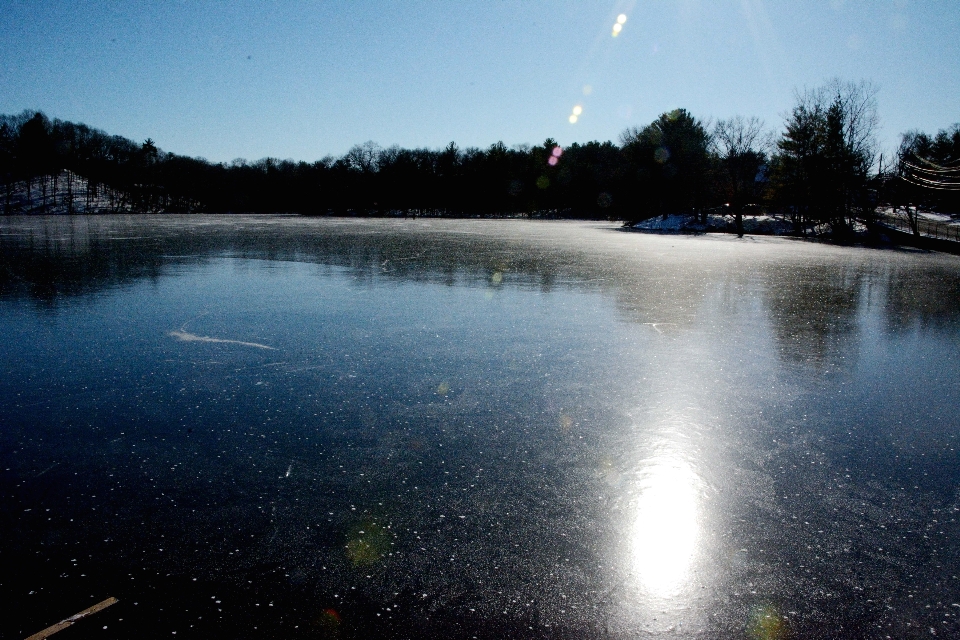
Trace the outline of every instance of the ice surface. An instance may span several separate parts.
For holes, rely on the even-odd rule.
[[[111,594],[121,600],[94,622],[105,637],[446,637],[902,637],[957,634],[960,483],[957,449],[960,306],[960,262],[952,256],[823,246],[785,239],[636,234],[603,224],[470,221],[317,220],[260,216],[0,220],[0,418],[4,599],[11,606],[1,634],[21,638],[59,619],[53,602],[88,606]]]

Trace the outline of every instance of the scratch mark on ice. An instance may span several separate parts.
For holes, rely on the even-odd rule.
[[[655,329],[658,333],[662,334],[664,332],[658,327],[669,325],[675,325],[675,323],[667,323],[663,322],[657,323],[649,322],[645,322],[644,325],[648,325]]]
[[[59,465],[59,462],[56,462],[51,465],[36,475],[34,478],[38,478],[43,475],[45,474],[54,468]]]
[[[189,342],[226,343],[263,349],[272,350],[276,350],[276,348],[266,345],[258,343],[229,339],[223,339],[197,335],[181,329],[169,332],[169,335],[182,341]]]

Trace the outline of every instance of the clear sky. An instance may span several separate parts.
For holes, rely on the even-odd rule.
[[[779,0],[618,0],[571,2],[561,0],[262,2],[108,2],[59,0],[47,2],[0,2],[0,113],[38,109],[53,117],[77,121],[140,141],[150,137],[164,150],[220,161],[269,156],[309,161],[346,152],[352,145],[372,139],[383,146],[440,147],[454,140],[460,147],[538,143],[551,136],[563,143],[617,139],[625,127],[648,124],[662,112],[682,106],[703,119],[755,114],[776,130],[794,103],[794,90],[818,85],[831,78],[873,81],[877,86],[883,148],[893,150],[901,132],[912,128],[932,132],[960,121],[960,3],[956,0]],[[627,18],[616,38],[612,27],[622,13]],[[583,108],[577,123],[568,122],[575,105]]]

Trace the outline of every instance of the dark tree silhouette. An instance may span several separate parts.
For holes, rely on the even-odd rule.
[[[629,165],[627,179],[627,197],[637,209],[636,220],[658,214],[687,212],[701,210],[707,202],[710,165],[709,147],[710,136],[702,122],[692,116],[683,108],[662,115],[652,123],[641,129],[628,129],[621,137],[625,159]]]
[[[49,118],[35,111],[0,117],[0,178],[3,182],[3,209],[6,214],[41,212],[294,212],[311,215],[388,215],[449,216],[508,215],[636,220],[667,213],[706,213],[712,208],[729,203],[740,231],[745,208],[762,205],[792,212],[799,231],[820,223],[840,234],[858,220],[868,220],[872,205],[869,192],[875,120],[874,90],[869,85],[834,82],[822,88],[800,94],[771,159],[765,154],[758,120],[732,117],[709,127],[682,108],[665,113],[646,126],[625,130],[619,143],[592,141],[561,148],[553,137],[538,145],[506,147],[501,141],[485,149],[459,147],[453,142],[441,149],[382,147],[373,142],[356,145],[341,157],[327,157],[312,163],[272,158],[216,163],[162,151],[151,138],[139,143],[83,125]],[[921,168],[900,171],[902,192],[907,196],[911,183],[953,170],[959,136],[956,128],[931,138],[918,133],[906,143],[899,166],[911,163]]]

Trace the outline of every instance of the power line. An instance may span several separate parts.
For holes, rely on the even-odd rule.
[[[920,156],[914,153],[910,154],[919,161],[932,167],[931,171],[945,171],[949,172],[956,171],[960,171],[960,164],[957,166],[949,166],[949,164],[960,163],[960,161],[951,161],[950,163],[938,164],[926,158]]]
[[[947,178],[960,177],[960,170],[956,171],[936,171],[915,165],[908,162],[902,163],[907,167],[916,171],[927,175],[940,176]]]
[[[908,183],[922,188],[945,191],[952,191],[960,192],[960,184],[943,183],[926,180],[912,176],[900,176],[901,179]],[[916,182],[913,180],[919,180],[923,182]]]

